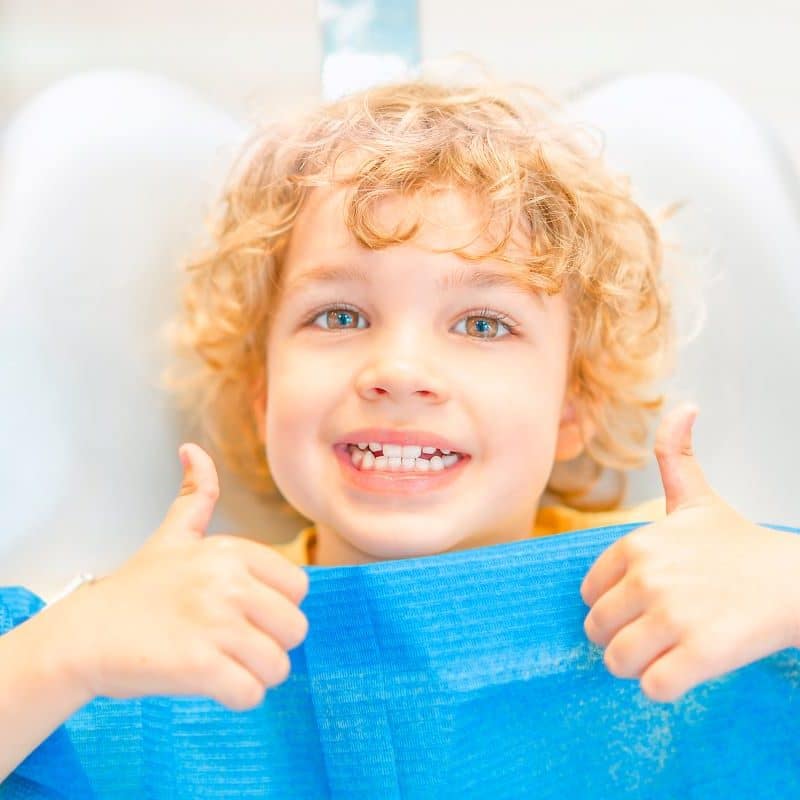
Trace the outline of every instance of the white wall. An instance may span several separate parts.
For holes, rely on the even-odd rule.
[[[565,93],[615,74],[659,69],[682,70],[715,80],[770,124],[788,149],[795,164],[800,165],[800,4],[795,0],[767,0],[747,4],[730,0],[674,0],[669,3],[623,0],[555,2],[420,0],[422,56],[437,58],[460,50],[479,56],[502,75],[532,81],[552,92]],[[124,66],[148,69],[188,83],[233,112],[248,114],[271,104],[302,104],[319,96],[321,45],[315,0],[235,0],[139,0],[135,3],[89,0],[4,0],[0,22],[0,119],[4,119],[29,96],[64,74],[92,67]]]

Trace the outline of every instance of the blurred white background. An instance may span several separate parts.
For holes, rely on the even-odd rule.
[[[419,0],[422,58],[439,58],[461,50],[479,57],[502,76],[531,81],[556,94],[568,95],[573,91],[617,75],[652,70],[682,71],[714,80],[775,130],[796,165],[800,165],[800,4],[795,0],[763,0],[757,3],[734,3],[729,0],[674,0],[668,4],[644,0],[570,0],[562,2]],[[317,0],[233,0],[138,0],[135,4],[89,0],[3,0],[0,33],[0,120],[4,121],[28,98],[63,75],[96,67],[128,67],[145,69],[185,83],[237,115],[258,114],[269,106],[291,107],[319,97],[322,44]]]
[[[253,118],[314,104],[322,94],[323,17],[346,7],[353,15],[324,29],[329,41],[357,28],[382,3],[383,40],[403,37],[393,15],[401,0],[324,0],[324,15],[316,0],[212,2],[208,0],[141,0],[134,6],[78,0],[0,0],[0,135],[5,143],[0,198],[0,319],[0,385],[14,388],[0,395],[0,437],[8,457],[0,460],[0,584],[20,582],[48,595],[81,569],[103,574],[134,552],[161,519],[179,484],[178,427],[166,409],[167,398],[154,387],[157,323],[172,312],[179,262],[193,241],[235,141]],[[634,182],[651,210],[690,198],[674,232],[700,277],[708,273],[709,322],[698,342],[681,355],[683,399],[700,400],[703,410],[694,440],[712,485],[755,520],[799,525],[795,490],[779,477],[796,471],[797,441],[791,434],[800,380],[797,358],[800,245],[796,179],[763,133],[770,129],[795,168],[800,168],[799,48],[800,2],[767,0],[745,12],[719,0],[675,0],[668,8],[649,2],[543,2],[419,0],[420,56],[429,61],[460,53],[475,56],[501,77],[528,81],[566,99],[589,87],[587,115],[609,134],[609,155]],[[275,541],[296,535],[299,523],[244,495],[221,473],[223,515],[210,528]],[[651,460],[631,501],[655,497],[661,488]],[[42,96],[40,91],[81,72],[84,76]],[[625,76],[661,71],[672,73],[662,84],[658,75],[614,81]],[[357,73],[376,80],[379,61]],[[121,74],[114,69],[145,71],[149,75]]]

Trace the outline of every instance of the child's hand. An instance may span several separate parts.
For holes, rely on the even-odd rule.
[[[642,692],[657,701],[673,701],[695,685],[800,642],[800,536],[759,527],[741,516],[711,490],[692,452],[691,429],[698,409],[684,405],[665,417],[658,431],[655,449],[665,492],[667,517],[622,537],[601,554],[582,582],[581,595],[591,608],[584,625],[588,638],[605,648],[604,660],[612,675],[640,679]]]
[[[203,536],[218,497],[218,480],[213,461],[198,445],[186,444],[180,450],[185,476],[180,492],[159,529],[121,569],[93,584],[84,586],[46,611],[62,629],[63,645],[69,648],[72,668],[92,697],[100,695],[118,698],[163,694],[206,695],[234,710],[246,710],[261,703],[266,689],[288,678],[290,663],[286,652],[304,641],[309,623],[297,606],[308,592],[308,577],[304,571],[267,546],[248,540],[225,535]]]

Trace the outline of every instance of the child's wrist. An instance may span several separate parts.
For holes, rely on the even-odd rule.
[[[786,624],[787,630],[787,647],[800,648],[800,577],[800,534],[786,533],[788,547],[785,561],[781,568],[786,570],[786,583],[789,593],[786,604],[787,614]]]
[[[76,585],[73,590],[48,604],[34,619],[38,619],[41,627],[36,633],[39,647],[35,663],[39,666],[43,679],[58,685],[75,700],[79,707],[89,702],[94,698],[89,677],[91,669],[91,654],[86,652],[82,630],[93,622],[82,613],[84,597],[89,581]]]

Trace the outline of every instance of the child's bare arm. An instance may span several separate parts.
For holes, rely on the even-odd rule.
[[[68,718],[91,699],[88,692],[70,671],[59,650],[46,645],[53,643],[55,628],[62,619],[61,610],[57,604],[47,609],[0,637],[0,747],[0,783],[10,774],[18,764]]]
[[[232,536],[204,537],[218,494],[217,473],[209,456],[196,445],[186,445],[181,456],[186,470],[182,489],[161,526],[135,555],[115,573],[81,587],[0,638],[0,781],[8,775],[35,747],[76,710],[96,696],[120,698],[173,694],[208,696],[236,711],[258,706],[267,687],[277,685],[288,677],[290,662],[286,652],[304,641],[309,623],[298,607],[309,587],[306,573],[268,546]]]

